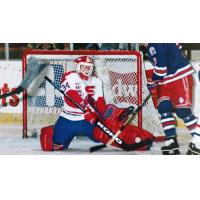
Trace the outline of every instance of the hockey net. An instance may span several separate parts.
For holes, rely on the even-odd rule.
[[[30,63],[32,58],[38,58],[41,66],[41,69],[36,77],[28,89],[23,95],[23,137],[27,137],[40,132],[40,129],[45,126],[54,125],[61,111],[64,104],[63,97],[51,84],[44,80],[44,76],[47,76],[54,81],[57,86],[61,85],[60,81],[64,72],[74,70],[73,61],[75,59],[81,55],[88,55],[94,58],[96,74],[103,82],[104,96],[107,104],[113,104],[119,107],[127,107],[131,105],[137,107],[149,94],[146,84],[146,77],[143,68],[142,56],[140,52],[134,51],[28,51],[23,54],[23,74],[26,74],[27,67]],[[156,135],[162,135],[163,131],[158,116],[157,111],[154,106],[151,98],[134,119],[132,123],[149,131]]]

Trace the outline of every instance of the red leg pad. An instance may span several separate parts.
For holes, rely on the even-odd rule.
[[[45,127],[41,129],[40,139],[41,147],[43,151],[52,151],[53,149],[53,126],[47,126],[49,127]]]

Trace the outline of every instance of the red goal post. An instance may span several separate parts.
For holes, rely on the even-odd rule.
[[[148,94],[148,90],[146,86],[146,80],[142,57],[142,53],[137,51],[93,51],[89,50],[75,51],[47,50],[49,51],[37,50],[24,52],[22,60],[23,72],[23,76],[24,76],[31,57],[36,58],[40,60],[41,70],[37,77],[28,89],[28,90],[23,93],[23,137],[26,138],[34,132],[38,132],[42,127],[54,124],[62,109],[63,103],[62,96],[51,86],[43,79],[46,74],[48,76],[60,87],[60,79],[63,73],[69,70],[73,70],[73,60],[79,56],[84,55],[92,56],[95,62],[96,71],[96,75],[103,81],[105,98],[107,103],[111,103],[121,107],[126,107],[131,105],[138,106]],[[154,133],[158,132],[159,135],[162,131],[158,117],[157,112],[154,107],[151,99],[140,113],[139,113],[133,123],[139,126],[149,130]],[[149,125],[154,126],[151,129]]]

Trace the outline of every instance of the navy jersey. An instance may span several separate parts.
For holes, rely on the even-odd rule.
[[[159,84],[164,84],[175,81],[188,75],[193,73],[194,71],[193,67],[191,65],[187,60],[182,54],[181,51],[176,44],[177,43],[149,43],[147,47],[147,52],[150,60],[154,67],[154,70],[152,80],[155,81],[159,81]]]

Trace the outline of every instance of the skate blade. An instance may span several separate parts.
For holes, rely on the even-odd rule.
[[[164,151],[162,152],[164,156],[165,155],[180,155],[180,151],[177,149],[169,151]]]

